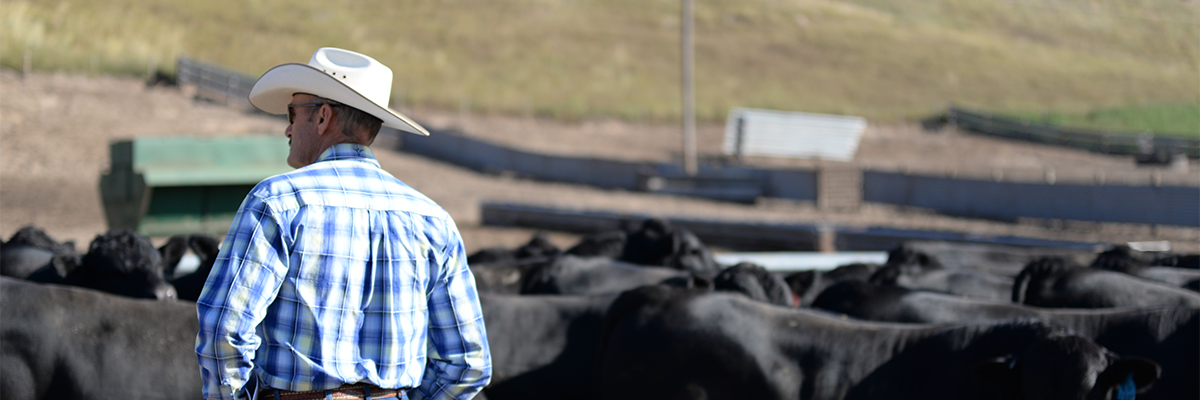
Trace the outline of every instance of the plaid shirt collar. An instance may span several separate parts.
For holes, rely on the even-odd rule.
[[[377,168],[381,168],[378,162],[370,148],[364,145],[351,143],[340,143],[332,146],[323,151],[314,163],[326,161],[345,160],[355,160],[369,163]]]

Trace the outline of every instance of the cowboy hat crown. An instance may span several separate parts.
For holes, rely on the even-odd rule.
[[[389,108],[392,79],[393,75],[391,69],[366,55],[339,48],[325,47],[317,50],[307,64],[293,63],[282,64],[269,70],[258,79],[248,97],[251,104],[262,111],[272,114],[285,114],[294,93],[305,93],[333,100],[380,118],[385,126],[420,135],[429,135],[428,131],[407,117]]]

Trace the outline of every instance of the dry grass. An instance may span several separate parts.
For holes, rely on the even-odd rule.
[[[670,120],[679,117],[679,0],[425,0],[397,1],[167,0],[66,0],[55,2],[5,0],[1,3],[0,64],[19,69],[27,51],[35,69],[144,74],[149,65],[171,70],[170,61],[181,52],[256,75],[281,62],[305,61],[317,46],[338,46],[370,54],[394,69],[395,106],[419,105],[571,119],[601,116],[634,119]],[[696,103],[701,119],[721,120],[731,107],[740,106],[861,115],[881,122],[925,116],[952,102],[1005,111],[1080,113],[1099,108],[1144,104],[1195,103],[1200,96],[1200,17],[1196,0],[696,0]]]

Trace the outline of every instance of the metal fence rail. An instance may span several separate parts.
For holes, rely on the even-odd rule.
[[[257,79],[248,75],[213,64],[197,60],[184,56],[180,56],[177,61],[177,78],[179,83],[196,87],[197,95],[208,100],[230,105],[236,105],[247,108],[252,108],[247,99],[250,92]]]
[[[933,241],[1026,247],[1052,248],[1096,252],[1108,247],[1105,243],[1089,242],[943,231],[878,227],[841,226],[831,224],[783,223],[720,220],[682,216],[661,216],[672,223],[690,230],[706,244],[750,251],[820,251],[823,233],[833,235],[833,249],[840,251],[887,251],[904,242],[915,241]],[[564,208],[542,205],[486,202],[481,205],[481,223],[492,226],[512,226],[589,234],[610,230],[624,230],[641,225],[641,221],[651,218],[650,214]]]
[[[1015,118],[998,116],[971,111],[952,105],[947,112],[947,120],[963,129],[990,135],[1082,149],[1101,153],[1130,155],[1149,154],[1158,151],[1177,152],[1191,158],[1200,158],[1200,139],[1188,139],[1168,137],[1156,137],[1152,133],[1116,132],[1065,128],[1025,121]]]

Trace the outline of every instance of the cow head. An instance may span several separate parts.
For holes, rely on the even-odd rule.
[[[928,272],[943,269],[943,265],[933,256],[913,249],[904,244],[888,252],[888,259],[884,265],[878,269],[870,276],[869,281],[879,285],[896,285],[903,286],[909,284],[908,279],[921,276]]]
[[[695,234],[685,228],[679,227],[673,236],[673,251],[671,257],[666,265],[672,268],[689,271],[702,276],[710,277],[721,269],[720,265],[716,262],[709,249]]]
[[[818,282],[823,276],[816,270],[807,270],[789,274],[784,279],[792,292],[797,296],[804,298],[809,292]]]
[[[565,252],[568,254],[587,257],[605,257],[615,259],[620,258],[626,245],[627,239],[627,233],[619,230],[602,232],[586,236]]]
[[[82,265],[74,269],[66,278],[68,284],[95,289],[128,297],[143,298],[172,299],[176,298],[176,292],[163,276],[161,255],[149,240],[128,230],[114,230],[98,236],[91,242],[88,252],[82,259]]]
[[[549,240],[543,232],[538,232],[526,243],[515,250],[514,255],[518,260],[530,258],[552,256],[562,252],[562,250]]]
[[[468,256],[468,265],[481,264],[509,263],[531,258],[548,257],[561,253],[561,250],[546,237],[544,233],[538,231],[529,241],[523,245],[514,249],[503,247],[495,247],[482,249]]]
[[[741,293],[755,300],[788,307],[798,306],[798,299],[794,298],[791,290],[783,279],[771,273],[761,266],[756,264],[743,262],[725,269],[718,274],[714,281],[714,287],[718,290],[731,291]]]
[[[619,260],[639,265],[662,266],[688,271],[705,278],[711,278],[719,272],[721,267],[712,256],[711,251],[699,239],[695,234],[685,228],[674,226],[668,221],[659,218],[647,219],[638,230],[629,233]]]
[[[24,245],[31,246],[47,250],[57,254],[71,254],[75,253],[75,242],[69,241],[60,243],[52,238],[43,230],[35,226],[29,225],[21,228],[11,236],[9,240],[3,245]]]
[[[1063,274],[1082,267],[1065,258],[1052,256],[1035,259],[1026,265],[1014,280],[1012,292],[1013,303],[1040,306],[1039,299],[1046,297],[1053,297],[1053,287],[1046,287],[1043,282],[1052,277]]]
[[[1150,256],[1138,251],[1132,249],[1128,246],[1124,245],[1118,245],[1098,254],[1089,267],[1131,274],[1135,274],[1141,269],[1154,264],[1154,259]]]
[[[916,265],[928,268],[941,268],[942,264],[935,257],[920,251],[914,249],[905,243],[889,251],[886,265]]]
[[[1122,358],[1086,338],[1070,335],[1060,335],[1047,338],[1036,343],[1019,357],[1006,357],[986,362],[976,367],[976,375],[997,392],[999,398],[1008,399],[1039,400],[1062,399],[1093,400],[1118,400],[1118,392],[1135,393],[1145,392],[1159,377],[1161,369],[1157,363],[1143,358]]]

